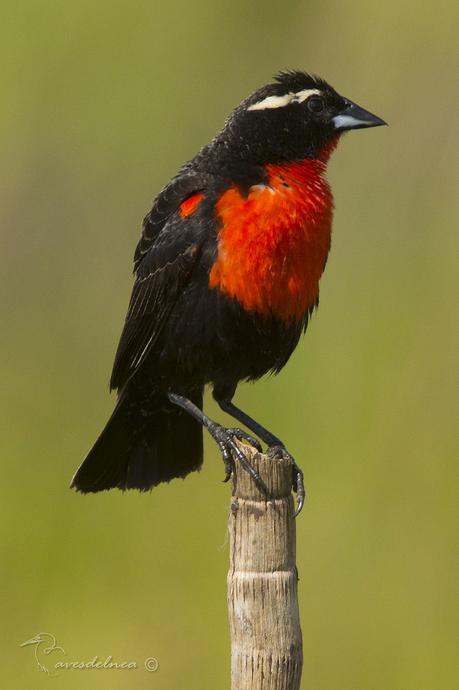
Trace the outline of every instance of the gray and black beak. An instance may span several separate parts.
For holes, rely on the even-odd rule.
[[[345,104],[342,110],[331,119],[336,129],[342,131],[380,126],[388,124],[385,121],[349,100],[345,99]]]

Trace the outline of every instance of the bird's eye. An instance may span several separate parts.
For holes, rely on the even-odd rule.
[[[317,96],[313,96],[308,99],[307,104],[309,111],[315,115],[321,114],[324,110],[325,106],[324,102],[322,98]]]

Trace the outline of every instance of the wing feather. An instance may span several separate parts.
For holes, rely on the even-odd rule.
[[[180,204],[191,195],[205,190],[207,178],[193,174],[183,179],[177,178],[159,195],[152,209],[144,221],[142,235],[134,256],[136,277],[123,330],[116,354],[110,385],[111,389],[121,389],[143,363],[162,330],[165,322],[178,297],[189,280],[198,255],[202,240],[202,227],[191,218],[182,219],[178,211]]]

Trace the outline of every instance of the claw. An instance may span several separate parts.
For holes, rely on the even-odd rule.
[[[257,450],[257,451],[261,453],[263,449],[259,441],[254,437],[240,428],[228,428],[227,430],[229,434],[235,436],[238,440],[242,441],[246,441]]]
[[[221,450],[225,467],[225,477],[223,481],[224,483],[228,482],[231,478],[234,470],[234,461],[231,454],[223,444],[219,444],[220,450]]]
[[[292,489],[297,495],[297,504],[295,512],[293,514],[293,518],[296,518],[304,507],[305,499],[304,474],[301,469],[296,463],[285,447],[282,445],[274,445],[269,447],[267,453],[271,458],[282,457],[290,459],[292,463]]]
[[[248,472],[261,492],[267,497],[269,497],[269,492],[265,484],[257,472],[252,466],[240,449],[233,440],[233,436],[237,436],[234,429],[227,429],[217,424],[213,424],[208,427],[211,434],[217,442],[223,457],[226,472],[224,481],[228,481],[232,474],[234,463],[234,457],[238,460],[243,469]],[[246,434],[240,430],[242,434]]]
[[[304,474],[297,464],[293,460],[292,471],[292,483],[293,487],[297,494],[297,506],[293,516],[295,518],[297,517],[303,508],[305,499]]]
[[[223,480],[222,479],[223,483],[227,483],[231,478],[233,473],[233,470],[231,469],[226,469],[225,472],[225,476]]]

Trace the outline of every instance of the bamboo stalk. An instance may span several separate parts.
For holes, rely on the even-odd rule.
[[[302,641],[297,594],[296,539],[293,498],[291,494],[291,461],[285,458],[272,459],[241,443],[241,448],[266,484],[272,497],[268,502],[248,474],[242,469],[236,466],[229,519],[230,547],[230,565],[227,582],[231,648],[231,690],[299,690],[302,670]]]

